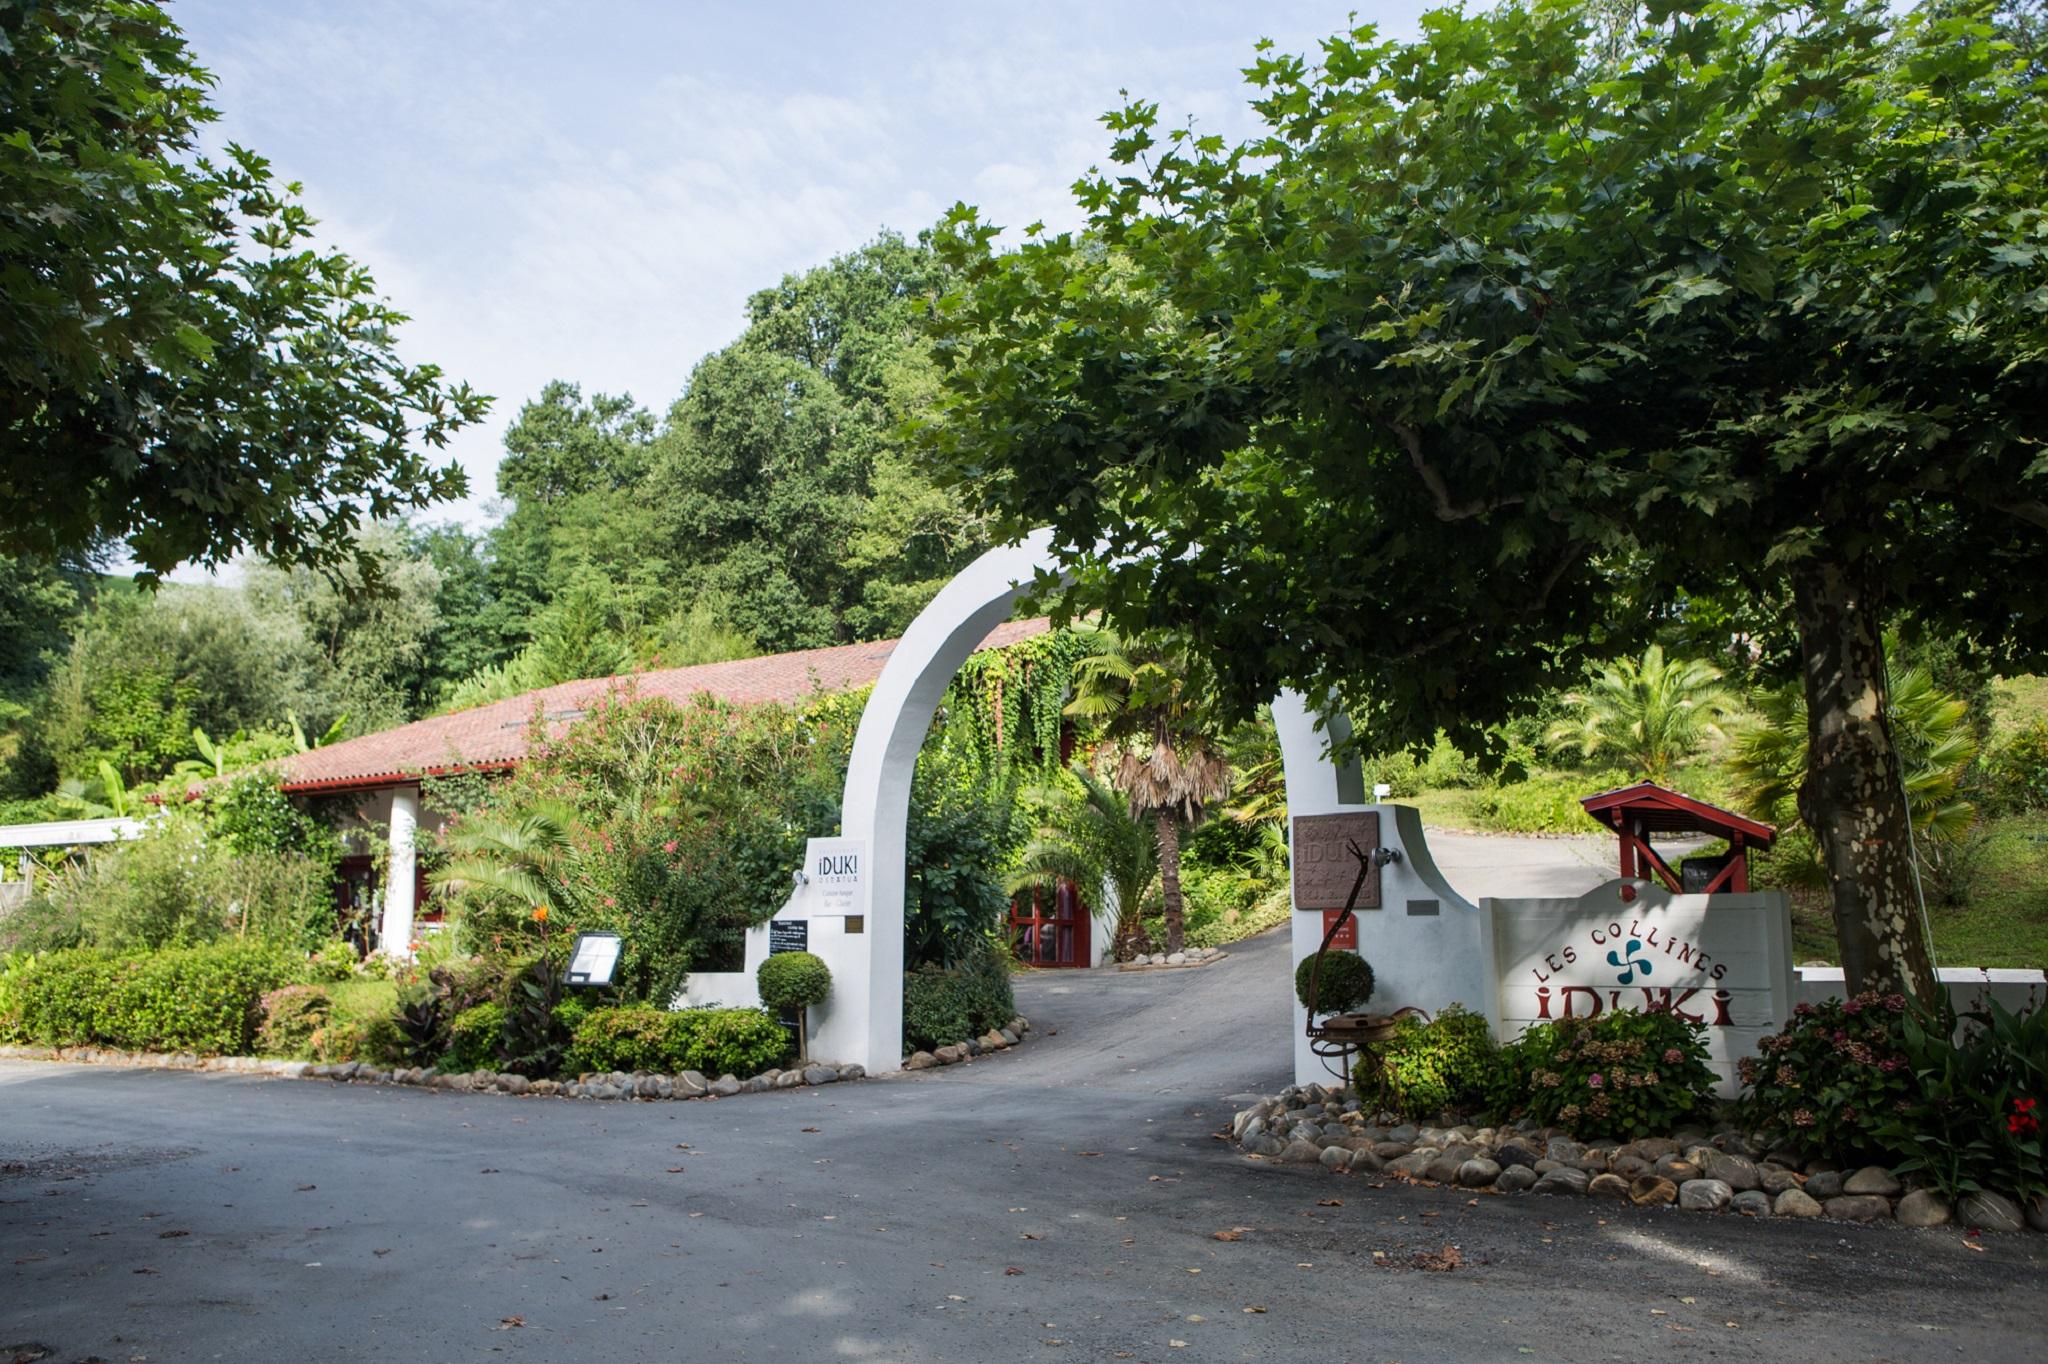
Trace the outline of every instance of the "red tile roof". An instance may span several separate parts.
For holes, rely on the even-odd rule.
[[[877,681],[898,640],[887,640],[566,683],[294,755],[279,764],[283,790],[300,792],[360,789],[394,784],[417,775],[514,766],[527,754],[529,726],[538,709],[551,736],[558,734],[614,689],[680,701],[703,693],[733,703],[793,703],[817,694],[850,690]],[[1005,647],[1046,632],[1050,623],[1043,618],[1001,624],[982,641],[977,650]]]

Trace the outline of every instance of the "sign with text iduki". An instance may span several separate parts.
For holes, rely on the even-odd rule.
[[[807,844],[805,870],[810,886],[808,913],[812,917],[840,917],[865,913],[861,901],[866,867],[866,845],[864,840],[843,838],[810,838]]]
[[[1664,1006],[1704,1026],[1711,1062],[1722,1077],[1721,1094],[1732,1097],[1736,1089],[1735,1062],[1789,1017],[1793,985],[1788,902],[1778,893],[1673,896],[1657,888],[1643,889],[1633,901],[1620,900],[1619,883],[1611,882],[1577,900],[1487,901],[1492,910],[1502,1037],[1511,1039],[1533,1023],[1594,1016],[1613,1010]]]

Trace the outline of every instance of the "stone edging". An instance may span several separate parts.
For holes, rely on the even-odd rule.
[[[742,1093],[828,1084],[865,1078],[865,1069],[857,1064],[841,1066],[815,1062],[790,1070],[771,1070],[743,1081],[728,1074],[711,1081],[695,1070],[668,1076],[644,1072],[583,1075],[572,1081],[534,1080],[516,1074],[485,1071],[444,1073],[430,1068],[381,1069],[362,1062],[322,1064],[252,1057],[202,1057],[191,1054],[135,1053],[102,1048],[43,1048],[0,1046],[0,1060],[31,1060],[268,1075],[279,1078],[325,1079],[341,1082],[395,1084],[454,1091],[601,1100],[638,1099],[661,1100],[733,1096]]]
[[[1234,1114],[1227,1136],[1251,1159],[1316,1164],[1330,1170],[1477,1192],[1571,1195],[1706,1212],[1732,1211],[1750,1217],[1818,1218],[1928,1228],[1952,1223],[1986,1231],[2048,1230],[2048,1197],[2023,1206],[1997,1193],[1973,1193],[1952,1206],[1931,1189],[1909,1187],[1882,1166],[1844,1172],[1821,1160],[1801,1165],[1786,1151],[1759,1155],[1755,1144],[1733,1127],[1710,1134],[1696,1130],[1609,1146],[1576,1142],[1560,1129],[1544,1129],[1529,1121],[1501,1127],[1439,1127],[1366,1117],[1347,1088],[1293,1086]]]
[[[1031,1026],[1027,1018],[1014,1017],[1001,1029],[994,1029],[980,1037],[937,1048],[933,1051],[916,1050],[905,1057],[902,1066],[904,1071],[921,1070],[963,1062],[974,1056],[1007,1049],[1020,1045],[1029,1035]]]
[[[1117,963],[1119,971],[1140,971],[1166,969],[1186,969],[1207,966],[1230,955],[1220,947],[1190,949],[1181,953],[1142,954],[1130,962]]]

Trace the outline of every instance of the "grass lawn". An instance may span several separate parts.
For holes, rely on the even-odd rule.
[[[366,1020],[391,1013],[396,1007],[397,986],[392,980],[357,979],[323,986],[333,1000],[335,1020]]]
[[[1929,907],[1937,962],[1940,966],[2017,968],[2048,967],[2048,815],[2034,814],[1987,821],[1984,827],[1987,837],[1969,873],[1966,904]],[[1797,963],[1835,962],[1838,956],[1829,909],[1821,891],[1792,890],[1794,954]]]

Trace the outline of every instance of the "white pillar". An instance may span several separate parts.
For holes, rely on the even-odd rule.
[[[380,947],[385,955],[403,959],[410,957],[416,904],[416,835],[419,813],[419,790],[413,787],[400,787],[393,790],[389,834],[390,858],[386,883]]]

